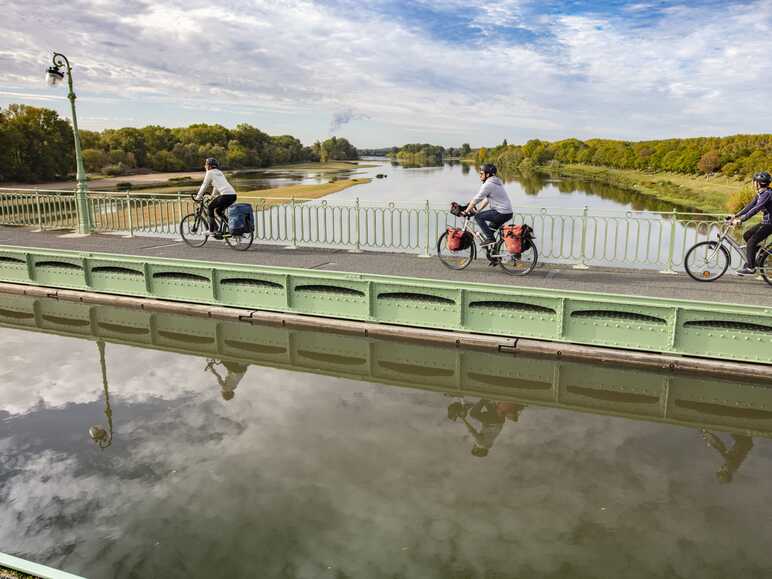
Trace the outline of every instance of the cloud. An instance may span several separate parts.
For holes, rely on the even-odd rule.
[[[242,122],[246,110],[270,132],[295,134],[310,143],[326,130],[341,130],[359,146],[396,144],[379,142],[382,134],[414,141],[414,127],[428,127],[422,140],[456,145],[454,134],[465,133],[474,144],[569,136],[639,138],[756,131],[772,122],[772,115],[762,95],[772,61],[772,0],[678,5],[640,2],[612,10],[595,4],[580,12],[576,5],[513,0],[493,4],[481,1],[352,3],[348,0],[325,3],[295,0],[278,3],[231,0],[215,7],[202,0],[131,1],[79,0],[63,6],[31,0],[6,6],[0,30],[0,86],[5,93],[36,94],[50,47],[66,52],[73,62],[80,107],[90,106],[92,98],[117,100],[113,110],[94,111],[93,117],[130,117],[143,124],[143,114],[153,119],[172,109],[189,122]],[[350,123],[357,118],[378,118],[379,134],[373,134],[371,123]],[[5,94],[0,102],[13,102],[26,97]]]

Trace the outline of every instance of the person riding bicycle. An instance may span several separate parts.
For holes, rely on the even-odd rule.
[[[734,216],[731,221],[733,225],[737,225],[749,219],[761,210],[763,214],[762,222],[750,228],[743,233],[743,238],[746,242],[746,265],[737,272],[738,275],[753,275],[756,271],[756,263],[755,263],[757,248],[768,236],[772,235],[772,190],[770,186],[772,178],[768,172],[759,172],[752,177],[757,193],[753,200]]]
[[[221,238],[221,232],[216,231],[215,218],[215,211],[220,218],[222,223],[226,221],[225,210],[231,205],[236,202],[237,196],[236,191],[227,180],[222,172],[219,168],[219,164],[215,158],[210,157],[206,159],[204,165],[206,172],[204,180],[196,196],[196,201],[201,203],[210,185],[213,189],[213,198],[208,207],[209,221],[209,234],[217,238]]]
[[[497,169],[495,165],[487,163],[481,166],[479,175],[482,185],[479,191],[470,201],[465,211],[466,214],[475,214],[475,219],[485,239],[481,245],[485,248],[495,243],[494,231],[509,221],[513,215],[513,210],[511,202],[501,180],[497,175]],[[483,211],[486,206],[491,207]],[[476,208],[479,203],[480,207]]]

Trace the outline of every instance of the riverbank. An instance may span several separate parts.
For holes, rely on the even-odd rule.
[[[88,186],[89,190],[98,191],[114,191],[119,190],[157,192],[165,192],[172,189],[176,192],[184,188],[198,187],[203,179],[204,170],[197,171],[171,172],[148,172],[112,177],[101,175],[90,175]],[[376,165],[354,161],[329,161],[327,162],[309,162],[285,164],[257,169],[243,169],[232,171],[225,171],[226,175],[238,179],[258,176],[273,179],[277,174],[300,173],[311,175],[325,175],[369,168]],[[75,180],[38,183],[14,183],[0,184],[4,188],[50,190],[73,190],[78,186]]]
[[[239,193],[239,197],[250,198],[265,198],[272,199],[276,203],[290,199],[306,200],[311,199],[317,199],[331,194],[336,193],[357,185],[363,185],[371,182],[370,178],[361,178],[357,179],[343,179],[321,184],[294,185],[270,189],[256,190]]]
[[[734,179],[723,176],[697,176],[673,173],[647,173],[642,171],[617,169],[584,165],[560,165],[557,171],[558,175],[606,183],[614,186],[658,199],[686,209],[695,209],[708,213],[721,213],[734,212],[742,206],[743,200],[750,197],[741,193],[748,189],[747,185]]]

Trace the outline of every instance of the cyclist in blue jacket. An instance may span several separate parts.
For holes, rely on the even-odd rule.
[[[746,249],[746,265],[736,273],[740,275],[753,275],[756,271],[756,263],[755,263],[757,248],[768,236],[772,235],[772,190],[770,186],[772,178],[768,172],[760,172],[754,175],[753,180],[757,193],[753,200],[734,216],[732,224],[737,225],[749,219],[761,210],[763,214],[762,222],[750,228],[744,232],[743,237],[747,244]]]

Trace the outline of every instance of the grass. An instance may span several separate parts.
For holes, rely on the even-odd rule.
[[[750,185],[725,176],[699,176],[665,172],[657,173],[582,165],[562,165],[558,171],[563,175],[601,181],[686,208],[691,208],[710,213],[722,213],[733,212],[742,207],[742,199],[750,200],[752,194]]]
[[[3,567],[0,566],[0,579],[38,579],[37,577]]]

